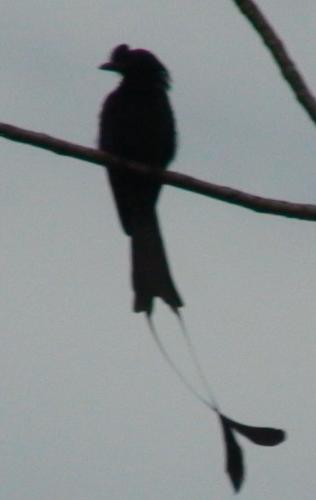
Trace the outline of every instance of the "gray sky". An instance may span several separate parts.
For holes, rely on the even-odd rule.
[[[132,314],[128,244],[120,228],[102,168],[1,139],[1,271],[2,275],[0,373],[0,500],[191,500],[230,499],[234,495],[225,473],[222,438],[216,417],[191,397],[168,368],[152,341],[143,316]],[[115,45],[122,42],[154,51],[169,68],[174,82],[171,97],[178,121],[180,151],[171,169],[262,195],[314,204],[316,188],[315,168],[316,146],[314,127],[294,99],[260,40],[231,2],[180,1],[64,0],[2,0],[0,21],[1,43],[1,120],[90,146],[96,144],[98,111],[104,96],[117,84],[117,78],[96,69]],[[290,438],[280,448],[264,449],[242,440],[247,466],[247,480],[238,498],[245,500],[262,499],[310,500],[315,498],[315,354],[316,234],[314,224],[261,215],[166,186],[159,208],[162,226],[175,279],[186,303],[184,316],[209,379],[225,413],[248,424],[284,427]],[[316,6],[314,1],[260,0],[260,4],[285,42],[312,87],[316,88],[315,39]],[[187,375],[194,378],[176,322],[167,308],[158,304],[154,318],[171,352]]]

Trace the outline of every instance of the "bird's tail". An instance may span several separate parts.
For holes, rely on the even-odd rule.
[[[154,298],[159,297],[165,301],[175,312],[183,305],[182,299],[177,291],[172,279],[160,231],[157,217],[153,209],[137,217],[137,223],[133,229],[131,237],[132,239],[132,279],[135,296],[134,307],[134,312],[146,312],[149,316],[152,311]]]

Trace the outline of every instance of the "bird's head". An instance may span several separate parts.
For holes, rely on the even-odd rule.
[[[144,49],[137,49],[131,50],[128,45],[122,44],[113,49],[109,61],[99,66],[99,69],[116,72],[123,76],[123,78],[129,81],[134,81],[151,82],[160,85],[165,88],[169,88],[170,79],[168,71],[163,64],[159,61],[157,57],[150,52]]]

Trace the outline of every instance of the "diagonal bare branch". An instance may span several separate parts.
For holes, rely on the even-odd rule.
[[[57,154],[71,157],[108,168],[116,168],[128,170],[133,172],[137,175],[146,175],[155,182],[159,182],[176,187],[212,198],[243,207],[258,212],[305,220],[316,220],[316,205],[308,204],[294,203],[280,200],[270,199],[247,193],[236,189],[207,182],[194,178],[190,176],[170,171],[165,172],[153,171],[150,167],[133,162],[128,162],[111,155],[108,153],[52,137],[48,135],[31,131],[0,122],[0,136],[13,141],[27,144],[44,149],[48,150]]]
[[[233,0],[233,1],[255,29],[269,50],[280,70],[283,76],[293,91],[297,99],[305,110],[313,122],[316,124],[316,100],[300,72],[288,53],[282,41],[273,28],[267,19],[253,0]]]

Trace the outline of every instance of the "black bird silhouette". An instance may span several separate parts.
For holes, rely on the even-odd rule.
[[[284,430],[267,427],[256,427],[243,424],[229,418],[221,412],[213,397],[183,321],[178,309],[183,303],[172,280],[155,210],[161,186],[143,176],[110,169],[109,178],[123,229],[131,239],[132,249],[132,278],[135,297],[133,309],[137,312],[143,311],[147,314],[151,331],[164,357],[185,385],[200,401],[217,414],[222,428],[226,453],[226,469],[235,491],[239,491],[244,479],[245,469],[242,450],[235,437],[239,434],[260,446],[276,446],[285,440],[286,436]],[[101,110],[100,119],[99,148],[122,158],[146,164],[153,169],[164,170],[173,158],[176,150],[176,138],[175,121],[167,93],[169,86],[169,74],[163,64],[151,53],[143,49],[131,50],[125,43],[114,49],[108,62],[99,67],[102,69],[117,72],[123,77],[119,85],[106,99]],[[191,386],[172,360],[160,340],[151,319],[154,297],[159,297],[165,301],[178,316],[193,362],[208,393],[208,400],[203,397]]]
[[[155,169],[165,170],[173,158],[176,150],[176,138],[175,121],[167,93],[169,86],[169,75],[167,70],[159,60],[149,51],[141,49],[131,50],[125,43],[114,49],[108,62],[100,66],[100,69],[117,72],[122,76],[121,84],[105,99],[100,116],[99,148],[122,158],[143,163]],[[123,229],[131,239],[132,253],[132,279],[135,296],[134,303],[134,311],[138,312],[145,311],[149,317],[152,311],[154,297],[160,297],[176,312],[183,303],[172,280],[155,209],[161,185],[147,179],[140,175],[118,172],[109,170],[109,178]]]

